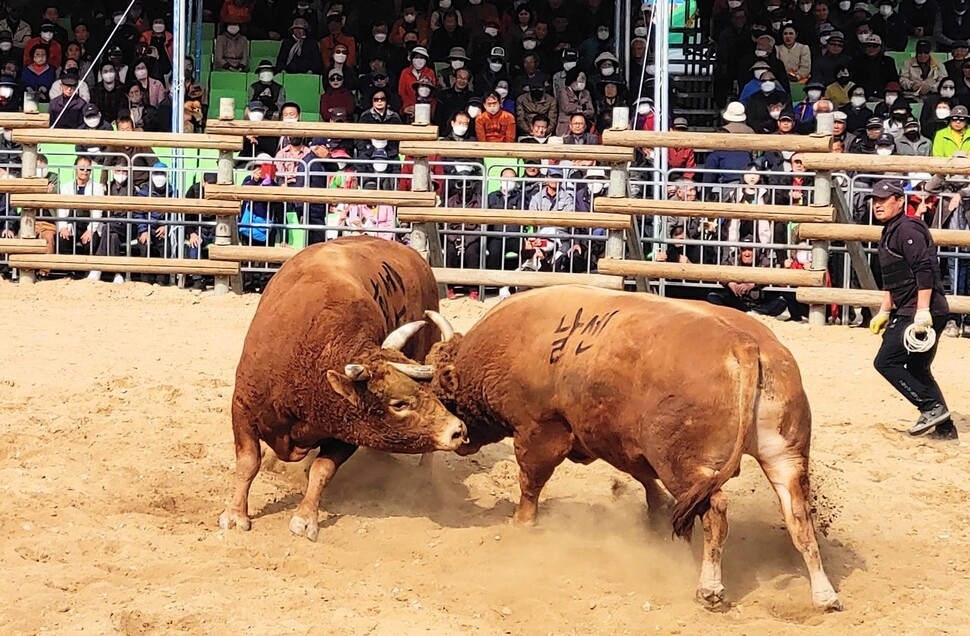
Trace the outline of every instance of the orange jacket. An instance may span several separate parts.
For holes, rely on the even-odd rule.
[[[333,51],[338,44],[344,44],[348,50],[347,59],[344,65],[347,67],[356,68],[357,59],[355,39],[351,36],[344,34],[337,36],[328,35],[319,41],[319,46],[324,69],[329,69],[333,67],[332,60]]]
[[[500,110],[496,115],[491,115],[487,111],[483,111],[475,120],[476,137],[478,141],[487,142],[505,142],[510,143],[515,141],[516,127],[516,121],[514,116],[510,113],[504,110]]]

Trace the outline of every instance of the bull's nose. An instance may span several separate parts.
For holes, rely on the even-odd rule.
[[[439,439],[439,450],[455,450],[463,444],[467,443],[467,429],[463,422],[453,417],[445,426]]]

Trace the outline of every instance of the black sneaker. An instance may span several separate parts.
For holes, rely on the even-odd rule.
[[[908,431],[909,435],[915,436],[920,435],[950,419],[950,414],[947,408],[941,404],[922,412],[917,422]]]
[[[949,420],[937,426],[926,438],[946,441],[959,440],[958,430],[951,420]]]

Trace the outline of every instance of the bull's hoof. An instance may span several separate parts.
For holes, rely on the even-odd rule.
[[[524,528],[534,528],[537,524],[537,515],[520,515],[517,513],[512,516],[511,523],[514,527]]]
[[[298,536],[306,536],[307,539],[313,542],[317,541],[319,534],[319,525],[317,519],[307,519],[295,514],[289,522],[289,530],[294,534]]]
[[[237,527],[242,530],[247,531],[251,529],[251,521],[247,514],[227,508],[219,517],[219,527],[224,530],[228,530]]]
[[[815,607],[827,613],[834,612],[841,612],[843,609],[843,605],[840,599],[834,593],[813,597],[813,603]]]
[[[715,589],[698,588],[695,595],[695,600],[709,611],[718,612],[726,611],[730,608],[730,604],[725,600],[725,589],[721,586]]]

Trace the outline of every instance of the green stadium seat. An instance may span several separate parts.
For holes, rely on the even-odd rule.
[[[443,70],[449,68],[450,64],[447,62],[435,62],[434,67],[435,75],[439,77]]]
[[[914,56],[914,52],[910,52],[888,51],[886,54],[890,56],[894,61],[898,72],[901,69],[906,60]]]
[[[303,111],[312,112],[317,112],[319,108],[319,103],[321,91],[320,76],[309,74],[285,74],[283,78],[283,85],[286,90],[286,97],[288,101],[292,101],[298,103],[301,107]]]
[[[301,112],[300,119],[301,121],[310,122],[320,122],[321,118],[317,110],[319,109],[315,109],[311,111],[305,111]]]
[[[210,42],[214,41],[216,34],[216,25],[213,23],[202,23],[202,40]]]
[[[210,74],[209,84],[210,92],[231,93],[234,97],[245,99],[245,97],[248,86],[246,82],[248,76],[244,73],[225,71],[220,71],[216,70]]]
[[[804,100],[806,91],[805,88],[805,84],[797,83],[792,82],[790,86],[791,90],[791,96],[793,105],[798,103]]]
[[[250,43],[250,67],[253,68],[262,60],[269,60],[274,64],[278,55],[281,43],[279,41],[267,40],[252,40]]]
[[[921,114],[923,106],[923,102],[917,101],[911,103],[911,108],[913,117],[919,121]]]

